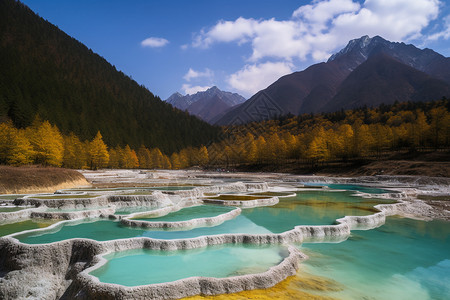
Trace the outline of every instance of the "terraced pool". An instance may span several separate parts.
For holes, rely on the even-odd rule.
[[[353,230],[347,240],[337,243],[324,242],[296,244],[310,258],[301,264],[299,272],[280,288],[275,287],[265,290],[244,292],[240,294],[222,296],[260,299],[298,299],[306,295],[320,299],[330,297],[334,299],[445,299],[450,293],[450,226],[444,221],[424,221],[395,217],[387,217],[386,224],[371,230]],[[9,224],[0,224],[0,237],[17,232],[13,237],[25,244],[46,244],[74,238],[81,238],[104,241],[143,237],[169,241],[227,234],[267,235],[284,233],[300,225],[336,225],[336,220],[345,216],[367,216],[380,212],[373,207],[379,204],[392,204],[397,202],[376,197],[380,194],[393,192],[384,188],[343,184],[316,184],[326,189],[300,189],[291,197],[288,192],[267,191],[242,194],[208,195],[207,199],[233,200],[244,201],[279,196],[279,203],[272,206],[242,208],[241,214],[216,226],[194,228],[189,230],[150,229],[123,225],[120,220],[97,218],[62,222],[37,220],[24,220]],[[119,251],[104,255],[107,263],[89,273],[105,283],[112,283],[131,287],[136,286],[169,282],[194,276],[222,278],[239,275],[261,273],[278,264],[287,256],[286,245],[255,245],[238,243],[200,247],[196,249],[169,251],[142,249]],[[140,215],[135,220],[173,222],[217,216],[236,208],[210,204],[203,204],[184,208],[160,217]],[[129,206],[115,209],[116,219],[134,213],[153,210],[157,207],[141,206]],[[174,191],[187,189],[182,185],[169,187]],[[372,197],[355,196],[355,191],[371,195]],[[20,233],[21,231],[38,228],[42,230]]]

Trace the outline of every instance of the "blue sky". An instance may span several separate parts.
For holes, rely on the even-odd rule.
[[[87,46],[155,94],[165,99],[175,92],[191,94],[215,85],[223,90],[237,92],[247,98],[259,90],[264,88],[283,75],[302,70],[312,64],[324,61],[333,53],[344,47],[350,39],[358,38],[366,34],[370,36],[379,35],[391,41],[411,43],[421,48],[428,47],[446,56],[450,56],[450,6],[448,0],[316,0],[312,1],[226,0],[135,0],[131,1],[119,0],[23,0],[32,10]]]

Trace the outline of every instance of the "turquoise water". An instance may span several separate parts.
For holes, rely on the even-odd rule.
[[[73,238],[87,238],[102,241],[114,239],[137,237],[145,236],[160,239],[174,239],[189,238],[207,235],[214,235],[230,233],[264,234],[269,233],[280,233],[292,229],[298,225],[312,225],[333,224],[337,218],[347,215],[366,215],[374,213],[373,206],[379,203],[390,203],[394,202],[380,199],[369,199],[358,197],[352,197],[350,192],[307,191],[298,193],[296,197],[281,198],[279,204],[271,207],[264,207],[248,209],[243,209],[240,215],[217,226],[198,228],[186,231],[179,231],[151,230],[147,229],[126,227],[117,222],[109,220],[90,220],[86,223],[76,224],[68,222],[57,231],[53,230],[49,233],[42,232],[35,236],[33,233],[16,236],[21,242],[34,244],[39,243],[48,243]]]
[[[229,207],[214,205],[198,205],[200,206],[187,207],[175,212],[170,213],[164,216],[152,218],[153,217],[147,217],[143,216],[135,219],[139,220],[148,221],[169,222],[184,221],[199,218],[205,218],[214,217],[231,211],[235,209],[234,207]]]
[[[376,194],[388,193],[392,193],[393,191],[388,190],[380,188],[376,188],[367,186],[360,185],[346,184],[332,184],[312,183],[303,183],[307,186],[318,186],[323,187],[321,186],[326,186],[332,189],[344,190],[353,191],[357,191],[365,193]]]
[[[104,256],[109,261],[104,266],[89,273],[97,277],[101,282],[121,284],[127,286],[134,286],[175,281],[180,279],[197,276],[221,278],[239,275],[265,272],[271,267],[280,263],[288,254],[288,249],[276,246],[263,246],[224,245],[198,249],[174,251],[166,251],[142,249],[117,252]]]
[[[450,227],[448,222],[438,221],[427,222],[390,216],[382,227],[366,231],[354,231],[346,241],[339,243],[305,243],[300,248],[311,258],[300,265],[299,279],[305,273],[336,281],[342,289],[337,291],[304,290],[309,293],[341,299],[447,299],[450,292]],[[16,237],[21,241],[32,244],[53,242],[78,237],[93,239],[100,241],[136,237],[150,237],[160,239],[174,239],[231,233],[245,233],[252,234],[279,233],[291,229],[297,225],[312,225],[333,224],[337,218],[347,215],[367,215],[375,212],[373,206],[379,203],[395,203],[390,200],[374,199],[351,196],[353,192],[327,191],[299,191],[295,197],[281,198],[279,204],[269,207],[243,209],[240,216],[216,226],[180,231],[151,230],[124,226],[112,220],[96,219],[61,224],[55,229],[32,234],[23,234]],[[283,251],[238,246],[216,248],[212,247],[195,250],[168,252],[136,250],[108,255],[109,263],[93,273],[102,281],[130,285],[135,285],[171,281],[192,276],[207,276],[222,277],[264,271],[281,260]],[[0,226],[0,235],[48,225],[26,222]],[[203,205],[170,217],[183,221],[187,215],[194,218],[196,210],[234,209],[212,205]],[[368,187],[351,186],[345,185],[348,189],[374,193],[383,189],[368,190]],[[345,187],[334,185],[337,190]]]
[[[158,207],[140,206],[132,206],[128,207],[124,207],[118,208],[116,209],[114,214],[117,215],[126,215],[134,213],[141,212],[151,211],[157,209],[158,209]]]
[[[62,212],[60,213],[67,212],[75,212],[82,211],[95,210],[107,208],[108,207],[82,207],[78,208],[48,208],[44,211],[47,212]]]
[[[402,218],[392,217],[387,219],[386,224],[381,227],[367,231],[353,231],[350,238],[346,241],[338,244],[319,243],[315,244],[304,244],[302,250],[311,257],[303,263],[307,272],[338,281],[344,287],[343,291],[329,293],[325,295],[343,299],[449,299],[450,291],[450,227],[448,222],[440,221],[434,221],[428,222]]]
[[[116,239],[139,237],[149,237],[159,239],[171,239],[188,238],[209,235],[213,235],[229,233],[241,233],[258,234],[271,233],[266,229],[257,225],[244,217],[239,216],[232,222],[225,222],[218,226],[212,227],[197,228],[187,231],[176,231],[154,230],[123,226],[120,222],[109,220],[94,219],[88,220],[80,224],[77,222],[68,222],[48,232],[33,233],[23,234],[15,237],[22,242],[32,244],[49,243],[74,238],[86,238],[101,241]]]

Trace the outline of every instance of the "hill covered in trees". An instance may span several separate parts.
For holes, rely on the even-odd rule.
[[[224,139],[208,147],[209,161],[210,165],[229,166],[266,164],[273,165],[301,162],[315,166],[332,161],[341,162],[358,159],[377,159],[387,153],[394,153],[398,151],[418,151],[425,150],[450,149],[450,100],[444,100],[422,103],[406,102],[390,105],[382,105],[376,108],[364,108],[331,113],[309,114],[281,118],[258,123],[254,122],[243,125],[228,126],[224,128]]]
[[[81,140],[92,140],[99,130],[106,144],[111,147],[129,145],[136,149],[143,145],[150,148],[157,147],[167,154],[189,146],[199,146],[214,139],[219,130],[202,121],[183,112],[162,101],[143,86],[141,86],[84,45],[40,17],[20,2],[13,0],[0,0],[0,122],[11,120],[18,129],[31,126],[36,116],[48,121],[59,129],[62,134],[69,135],[71,131]]]
[[[394,154],[407,151],[413,153],[420,151],[448,150],[450,146],[450,100],[445,100],[423,103],[401,103],[393,105],[383,105],[377,108],[365,108],[332,113],[310,114],[242,125],[222,127],[222,140],[206,146],[194,147],[187,147],[168,156],[157,148],[149,148],[142,146],[134,149],[128,145],[124,146],[109,147],[104,143],[100,132],[91,140],[83,141],[73,133],[67,135],[61,134],[56,125],[52,125],[47,121],[35,120],[32,125],[22,129],[14,127],[11,122],[0,123],[0,164],[25,165],[33,163],[71,168],[108,168],[179,169],[195,166],[220,168],[225,167],[279,166],[288,164],[292,166],[303,164],[311,168],[331,162],[338,163],[359,160],[368,160],[375,161],[388,154]]]

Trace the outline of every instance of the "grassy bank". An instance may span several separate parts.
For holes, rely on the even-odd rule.
[[[53,192],[58,189],[67,188],[83,185],[89,185],[84,176],[75,170],[51,167],[33,166],[12,167],[10,166],[0,166],[0,194],[16,194],[36,192]]]

